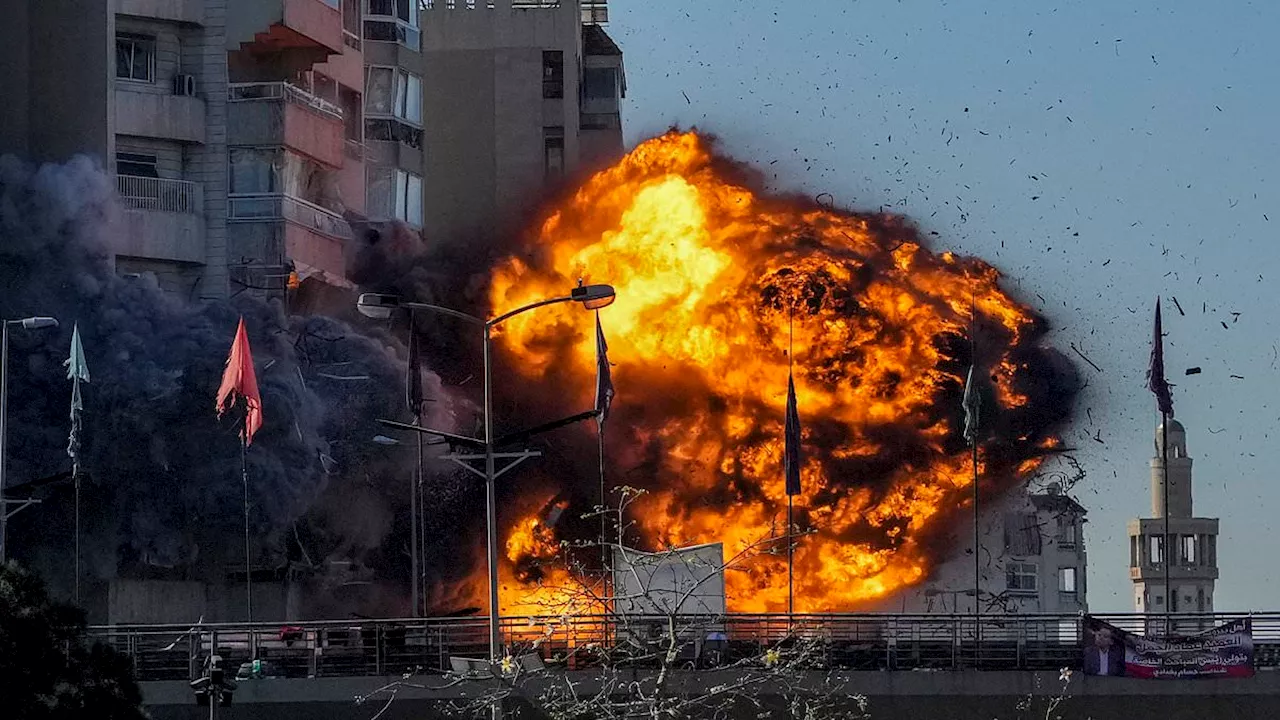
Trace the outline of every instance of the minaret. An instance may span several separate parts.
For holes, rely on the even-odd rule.
[[[1168,429],[1168,526],[1170,549],[1163,548],[1165,495],[1162,441],[1163,427],[1157,427],[1155,435],[1155,456],[1150,460],[1152,511],[1149,517],[1130,520],[1128,524],[1130,547],[1130,573],[1134,586],[1135,608],[1137,612],[1158,615],[1168,613],[1212,613],[1215,581],[1218,577],[1217,554],[1218,518],[1194,518],[1192,495],[1192,459],[1187,452],[1185,428],[1177,421],[1170,418]],[[1195,632],[1213,626],[1210,620],[1181,619],[1173,627],[1179,632]],[[1169,570],[1170,593],[1166,596],[1164,563],[1167,556],[1171,564]]]

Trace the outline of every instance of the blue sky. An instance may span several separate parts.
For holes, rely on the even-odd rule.
[[[1155,295],[1176,296],[1186,315],[1165,300],[1166,355],[1178,418],[1187,426],[1197,515],[1221,517],[1217,610],[1273,609],[1280,580],[1272,551],[1280,499],[1275,459],[1280,444],[1280,322],[1276,317],[1280,270],[1280,178],[1280,92],[1280,4],[1267,2],[999,2],[927,0],[773,0],[612,0],[610,32],[623,48],[629,80],[624,119],[629,144],[674,125],[694,125],[719,135],[732,155],[768,168],[778,188],[832,193],[842,205],[873,210],[885,206],[938,233],[934,247],[981,256],[1005,272],[1008,287],[1052,321],[1049,342],[1071,356],[1073,344],[1103,369],[1079,365],[1087,382],[1077,424],[1066,433],[1089,475],[1076,494],[1088,508],[1089,602],[1094,611],[1131,611],[1125,521],[1150,512],[1149,469],[1156,415],[1144,379]],[[1199,376],[1182,375],[1192,365],[1204,368]]]

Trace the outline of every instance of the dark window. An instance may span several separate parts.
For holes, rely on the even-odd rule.
[[[543,51],[543,98],[556,99],[564,97],[564,53],[560,51]]]
[[[373,15],[394,16],[395,12],[395,0],[367,0],[368,14]]]
[[[118,34],[116,38],[116,78],[148,82],[153,82],[155,74],[155,38],[141,35]]]
[[[564,127],[546,127],[544,131],[544,151],[545,173],[547,179],[558,179],[564,175]]]
[[[365,140],[370,141],[376,141],[397,142],[413,148],[420,148],[422,140],[422,129],[414,127],[396,119],[384,118],[367,118],[365,122]]]
[[[614,68],[586,68],[583,72],[583,89],[584,97],[588,99],[618,99],[617,89],[616,72]]]
[[[120,152],[116,154],[117,170],[118,175],[153,178],[158,178],[157,157],[153,155]]]

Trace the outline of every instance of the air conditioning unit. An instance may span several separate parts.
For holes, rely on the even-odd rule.
[[[179,73],[174,76],[173,81],[173,94],[181,96],[194,97],[196,93],[196,87],[195,76],[188,74],[183,74]]]

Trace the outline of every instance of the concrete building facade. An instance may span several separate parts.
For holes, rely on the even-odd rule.
[[[1192,458],[1188,455],[1185,429],[1181,423],[1171,419],[1168,424],[1167,493],[1169,548],[1165,548],[1165,517],[1166,499],[1164,437],[1163,427],[1156,430],[1156,454],[1150,461],[1151,517],[1131,519],[1128,524],[1130,564],[1130,576],[1134,584],[1134,609],[1141,613],[1213,613],[1215,584],[1219,575],[1217,559],[1218,518],[1194,517],[1192,497]],[[1179,631],[1198,631],[1207,628],[1195,621],[1178,621]],[[1169,588],[1165,586],[1166,561],[1168,565]]]
[[[428,1],[422,14],[423,52],[429,72],[424,78],[424,122],[428,130],[424,141],[425,235],[428,241],[486,243],[522,229],[530,213],[566,176],[616,158],[622,151],[619,105],[625,88],[621,53],[601,26],[608,19],[605,2],[560,2],[548,0],[493,0],[487,3],[462,0]]]
[[[981,543],[978,550],[978,608],[982,613],[1087,613],[1087,557],[1083,533],[1087,510],[1052,482],[1042,491],[1023,494],[1002,501],[983,514],[980,524]],[[933,580],[903,597],[900,605],[881,609],[917,613],[974,613],[975,574],[972,532],[957,528],[957,557],[936,571]]]

